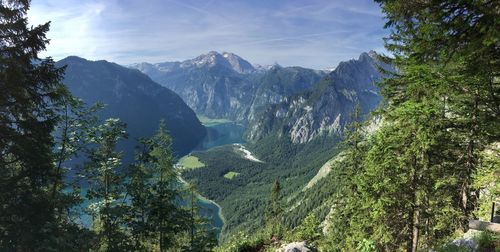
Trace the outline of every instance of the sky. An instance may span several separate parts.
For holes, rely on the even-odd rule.
[[[193,58],[210,51],[232,52],[254,64],[268,65],[277,63],[283,66],[300,66],[318,69],[323,69],[336,66],[339,62],[358,57],[360,53],[371,50],[384,53],[383,38],[388,35],[388,31],[383,29],[384,18],[379,6],[371,0],[191,0],[32,0],[28,18],[30,25],[36,25],[51,21],[51,29],[47,35],[51,42],[41,57],[52,56],[56,61],[72,54],[91,60],[106,60],[125,65],[133,63],[146,62],[155,63],[169,61],[180,61]]]

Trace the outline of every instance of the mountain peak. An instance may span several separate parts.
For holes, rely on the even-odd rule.
[[[247,61],[237,55],[233,53],[228,52],[224,52],[220,53],[216,51],[211,51],[206,54],[203,54],[191,60],[188,60],[181,63],[181,67],[187,68],[190,67],[209,67],[222,66],[233,70],[241,74],[250,73],[256,69]]]
[[[378,53],[376,51],[372,50],[371,49],[368,53],[369,56],[373,58],[374,58],[378,57]]]
[[[374,60],[378,60],[377,59],[379,56],[376,51],[372,50],[368,51],[370,52],[364,52],[360,54],[362,55],[360,55],[358,60],[361,60],[370,58]]]
[[[65,62],[88,62],[88,60],[84,58],[78,56],[74,56],[75,55],[71,56],[68,56],[60,60],[60,61]]]

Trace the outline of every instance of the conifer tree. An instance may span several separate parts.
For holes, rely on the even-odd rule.
[[[499,56],[498,23],[498,3],[494,1],[451,1],[431,2],[391,1],[379,0],[388,21],[386,26],[393,29],[386,46],[393,54],[398,72],[382,82],[381,87],[386,102],[382,112],[384,123],[376,133],[368,138],[366,155],[353,180],[357,194],[356,201],[346,204],[362,206],[361,211],[353,211],[345,227],[350,238],[344,248],[351,249],[364,240],[375,240],[379,249],[416,251],[431,248],[451,235],[459,227],[466,229],[467,220],[473,217],[473,211],[478,205],[478,190],[474,186],[474,175],[483,170],[481,156],[485,147],[499,140],[498,124]]]
[[[181,207],[182,200],[181,189],[181,185],[173,166],[174,159],[171,147],[171,138],[167,133],[165,127],[165,123],[162,121],[156,134],[149,139],[142,141],[143,147],[136,163],[131,166],[131,178],[128,187],[128,191],[131,196],[132,206],[132,229],[136,242],[136,246],[143,247],[148,243],[162,251],[167,251],[178,245],[176,239],[185,231],[189,229],[189,212]]]
[[[93,227],[99,237],[98,249],[106,251],[121,251],[129,246],[124,227],[124,219],[126,210],[125,185],[124,181],[125,177],[121,172],[121,153],[116,150],[116,146],[119,140],[126,136],[125,129],[125,124],[116,119],[108,119],[101,125],[99,125],[91,135],[90,142],[95,146],[89,150],[88,157],[89,161],[85,164],[85,175],[88,188],[86,194],[87,199],[91,202],[88,209],[93,218]]]
[[[184,246],[184,251],[211,251],[211,249],[217,245],[217,240],[214,231],[210,228],[210,224],[207,219],[203,217],[200,213],[201,209],[198,203],[198,193],[194,184],[189,183],[187,189],[187,197],[189,201],[188,209],[189,213],[189,231],[188,229],[189,237],[189,246]]]
[[[500,4],[496,1],[462,1],[418,2],[377,0],[381,5],[388,21],[385,27],[391,27],[393,32],[387,40],[387,48],[394,53],[398,67],[403,68],[416,64],[426,64],[441,71],[440,76],[435,76],[442,81],[438,88],[447,89],[447,94],[439,98],[447,105],[446,113],[449,121],[447,130],[452,137],[449,151],[457,157],[455,166],[460,167],[460,175],[462,179],[460,203],[464,216],[463,228],[466,229],[466,220],[472,216],[473,211],[477,206],[478,190],[473,187],[473,177],[480,167],[482,150],[491,143],[499,139],[498,127],[500,110],[499,97],[500,45],[498,26]],[[404,86],[394,84],[387,92],[393,102],[401,99],[392,95],[404,90]]]
[[[272,186],[271,191],[270,204],[267,210],[267,224],[271,230],[271,235],[275,235],[279,238],[282,234],[282,218],[283,210],[281,202],[281,186],[279,180],[275,180]]]
[[[350,221],[357,213],[358,219],[363,212],[362,205],[359,200],[356,182],[353,178],[361,171],[366,149],[366,145],[361,144],[365,139],[364,125],[361,113],[360,105],[357,103],[350,115],[351,124],[347,125],[341,147],[343,151],[340,155],[340,162],[332,167],[333,179],[332,183],[336,188],[335,193],[332,197],[332,212],[328,221],[329,223],[328,243],[329,249],[336,251],[344,249],[347,245],[348,241],[354,239],[350,225]]]
[[[38,249],[56,249],[57,245],[51,236],[57,230],[62,228],[55,215],[56,207],[63,207],[53,195],[62,193],[57,189],[53,194],[51,188],[58,178],[52,152],[54,145],[53,132],[58,120],[59,103],[68,94],[61,82],[64,69],[57,69],[50,58],[41,60],[37,55],[44,50],[48,42],[46,35],[49,28],[49,23],[29,28],[26,14],[29,8],[29,1],[10,0],[0,2],[0,159],[0,170],[2,174],[0,181],[0,249],[15,251],[28,251]]]

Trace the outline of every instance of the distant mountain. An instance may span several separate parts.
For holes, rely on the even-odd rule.
[[[259,66],[255,67],[247,61],[232,53],[212,51],[192,59],[181,62],[168,62],[153,64],[145,63],[133,64],[128,67],[135,68],[148,75],[157,82],[179,94],[184,100],[196,113],[213,118],[226,118],[246,122],[249,118],[253,118],[253,114],[264,105],[281,101],[285,97],[309,87],[320,79],[324,73],[319,71],[296,67],[284,68],[277,65],[265,67]]]
[[[57,62],[58,67],[67,66],[64,82],[68,87],[72,94],[82,99],[88,104],[102,102],[107,105],[99,114],[100,118],[118,117],[127,124],[127,131],[132,139],[151,136],[157,129],[160,120],[165,120],[167,128],[173,139],[173,148],[178,155],[183,155],[191,151],[202,139],[206,133],[205,129],[201,124],[194,113],[183,101],[179,96],[172,91],[154,82],[147,76],[139,71],[131,69],[105,61],[89,61],[78,57],[72,56]],[[126,152],[124,156],[129,159],[133,157],[132,152],[136,142],[130,140],[123,144]]]
[[[256,114],[267,108],[270,104],[276,104],[285,101],[290,96],[301,92],[311,87],[320,80],[324,73],[319,71],[300,67],[282,67],[278,65],[273,65],[256,78],[254,80],[257,84],[257,88],[255,91],[248,115],[248,120],[253,120]]]
[[[169,62],[154,64],[137,64],[130,66],[139,69],[151,77],[155,81],[179,94],[183,99],[196,113],[213,118],[243,119],[247,105],[252,101],[252,96],[247,94],[253,93],[254,88],[252,83],[248,80],[246,74],[255,70],[248,62],[233,54],[225,53],[210,52],[192,59],[181,62]]]
[[[247,136],[252,142],[263,138],[269,134],[275,134],[282,136],[289,137],[293,143],[307,143],[319,135],[324,134],[341,133],[344,127],[349,121],[349,117],[355,105],[359,103],[364,114],[369,112],[378,106],[381,99],[376,82],[380,80],[382,76],[378,68],[380,66],[390,70],[390,66],[386,65],[379,61],[375,52],[361,54],[358,59],[340,63],[336,69],[322,78],[319,82],[309,89],[299,94],[286,98],[283,102],[269,106],[250,122]]]

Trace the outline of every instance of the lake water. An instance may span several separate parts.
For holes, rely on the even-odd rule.
[[[208,126],[206,126],[207,130],[207,135],[201,143],[193,151],[202,151],[207,150],[211,148],[224,145],[236,143],[244,143],[243,135],[246,129],[241,125],[234,123],[224,123]]]
[[[228,123],[224,123],[206,126],[207,130],[207,135],[205,138],[193,151],[205,151],[211,148],[229,144],[240,143],[244,143],[243,135],[246,129],[241,125],[234,123],[230,122]],[[202,215],[211,220],[212,226],[217,229],[217,235],[219,235],[224,223],[223,217],[221,213],[221,210],[218,205],[214,203],[214,202],[200,196],[199,205],[202,209]]]
[[[205,138],[193,151],[204,151],[219,146],[236,143],[244,143],[243,135],[245,130],[244,126],[234,123],[223,123],[214,125],[206,126],[207,130],[207,135]],[[200,196],[198,203],[201,209],[201,214],[210,220],[211,224],[217,231],[218,237],[223,227],[224,222],[220,207],[215,202]],[[85,202],[80,206],[78,207],[80,214],[78,222],[83,226],[90,227],[92,217],[85,213],[84,209],[88,206],[89,202]],[[86,191],[86,187],[83,187],[81,193],[82,197]]]

